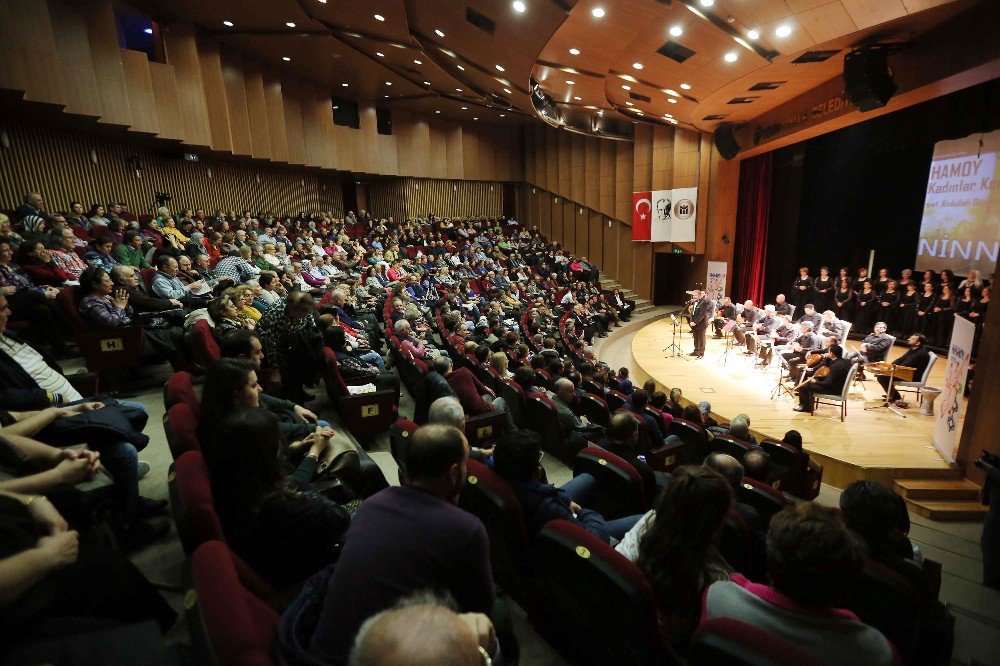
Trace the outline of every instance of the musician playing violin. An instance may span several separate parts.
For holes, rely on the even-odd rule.
[[[834,344],[829,347],[825,355],[828,362],[828,372],[824,378],[810,378],[799,390],[799,405],[793,407],[794,411],[812,413],[814,402],[814,395],[819,394],[827,394],[836,395],[842,392],[852,364],[843,357],[843,348],[838,344]]]
[[[732,302],[729,296],[723,298],[721,305],[713,321],[713,325],[715,331],[714,338],[723,338],[722,330],[726,322],[735,319],[737,314],[736,307]]]
[[[802,330],[802,334],[790,344],[790,351],[783,353],[782,356],[787,362],[789,367],[789,376],[793,378],[797,377],[800,365],[805,362],[806,356],[809,353],[820,349],[823,343],[822,338],[813,333],[813,326],[811,322],[807,321],[799,321]]]

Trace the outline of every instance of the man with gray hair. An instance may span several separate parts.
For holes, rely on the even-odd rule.
[[[573,411],[571,406],[577,399],[576,388],[572,381],[566,378],[560,378],[555,381],[553,389],[549,396],[556,408],[559,421],[574,447],[581,449],[586,447],[592,442],[598,442],[606,436],[605,427],[587,422],[584,417],[577,416]]]
[[[427,423],[453,426],[464,432],[466,428],[466,415],[460,401],[455,397],[441,397],[431,403],[428,413]],[[483,449],[470,446],[470,457],[478,462],[486,462],[493,453],[493,448]]]
[[[801,335],[792,342],[788,351],[784,352],[782,356],[787,363],[789,371],[788,377],[794,381],[798,379],[800,365],[805,362],[807,355],[820,349],[823,343],[822,337],[813,333],[814,325],[808,320],[803,320],[799,322],[802,331]]]
[[[734,497],[734,508],[752,530],[763,531],[763,522],[758,510],[749,505],[739,501],[742,482],[745,472],[743,464],[733,456],[723,453],[712,453],[705,458],[704,466],[714,470],[724,477],[733,489]],[[763,538],[762,531],[759,536]]]

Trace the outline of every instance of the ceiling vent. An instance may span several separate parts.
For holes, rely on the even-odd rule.
[[[648,96],[631,92],[630,91],[629,97],[633,100],[649,103],[651,102],[651,98]]]
[[[804,53],[792,61],[793,64],[801,64],[822,62],[827,60],[840,52],[840,50],[811,51]]]
[[[696,53],[694,51],[672,40],[670,40],[658,49],[657,52],[680,63],[684,62]]]
[[[758,91],[773,90],[777,88],[787,81],[776,81],[774,82],[761,82],[756,84],[752,86],[747,90],[751,91]]]
[[[732,99],[727,102],[727,104],[747,104],[751,103],[755,100],[759,99],[759,96],[749,96],[745,97],[737,97]]]
[[[702,119],[706,121],[721,120],[725,118],[728,117],[728,114],[714,114],[703,117],[705,118]]]
[[[466,20],[481,30],[491,35],[495,33],[496,26],[495,22],[471,7],[466,7]]]

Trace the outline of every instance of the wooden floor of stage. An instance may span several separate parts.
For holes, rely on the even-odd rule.
[[[766,371],[753,368],[752,358],[733,349],[723,364],[724,342],[709,336],[705,358],[697,360],[690,356],[670,357],[661,350],[672,342],[672,327],[669,319],[660,319],[637,331],[632,342],[632,354],[637,373],[636,386],[652,377],[661,389],[680,388],[686,401],[697,402],[708,400],[717,419],[727,421],[741,412],[750,415],[753,434],[780,440],[786,431],[794,429],[802,433],[805,448],[824,465],[824,482],[841,488],[857,478],[871,478],[885,482],[898,477],[949,477],[958,475],[940,456],[931,442],[935,419],[919,414],[915,393],[902,393],[911,404],[902,418],[885,409],[866,411],[863,407],[876,405],[884,394],[876,380],[871,379],[852,388],[845,421],[841,423],[839,407],[820,404],[814,416],[792,411],[797,402],[785,393],[772,401],[771,395],[778,378],[779,364],[776,359]],[[932,369],[928,385],[941,387],[946,364],[941,358]],[[690,330],[677,340],[685,354],[694,348]],[[890,361],[905,352],[904,348],[896,346],[889,352]]]

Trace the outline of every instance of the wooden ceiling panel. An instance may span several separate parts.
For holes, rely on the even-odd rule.
[[[363,2],[334,2],[321,3],[314,0],[304,0],[303,4],[309,13],[326,24],[345,28],[349,30],[356,30],[364,34],[376,36],[384,40],[405,43],[410,41],[410,29],[406,10],[402,0],[370,0]],[[376,13],[386,20],[380,21],[374,18]]]
[[[805,10],[798,14],[797,18],[804,30],[808,33],[815,43],[822,43],[846,34],[854,33],[857,28],[847,11],[840,2],[831,2],[813,9]]]
[[[786,0],[753,0],[749,2],[742,0],[726,0],[717,4],[718,14],[722,16],[731,15],[747,29],[758,28],[764,24],[791,18],[795,13],[790,7]]]
[[[824,5],[830,4],[835,2],[839,4],[839,0],[785,0],[786,4],[793,13],[799,14]]]
[[[861,29],[867,28],[905,16],[907,12],[901,0],[840,0],[856,25]]]
[[[807,50],[813,47],[816,43],[841,36],[845,32],[836,32],[822,40],[815,40],[810,31],[805,30],[798,16],[791,18],[787,17],[767,23],[761,24],[759,28],[762,38],[777,51],[782,54],[792,54]],[[788,36],[781,38],[774,33],[776,29],[785,26],[791,28],[791,32]],[[836,2],[812,11],[824,11],[825,7],[838,5]],[[846,32],[853,32],[853,23],[852,28]]]
[[[956,0],[901,0],[908,13],[912,14],[953,2]]]

